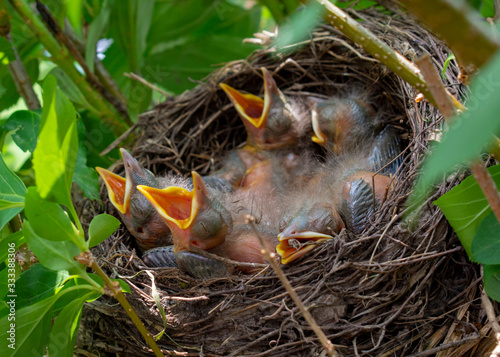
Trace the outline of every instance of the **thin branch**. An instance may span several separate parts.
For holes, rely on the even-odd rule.
[[[447,121],[454,115],[457,109],[459,109],[456,103],[452,101],[441,80],[437,71],[434,67],[429,56],[423,56],[418,60],[422,73],[428,84],[429,89],[432,91],[433,97],[437,99],[438,108],[441,112]],[[500,222],[500,195],[496,187],[496,185],[488,171],[480,161],[471,164],[470,167],[473,174],[484,194],[498,221]]]
[[[453,97],[454,100],[451,99],[451,94],[446,90],[437,70],[431,60],[429,55],[424,55],[416,60],[416,63],[419,67],[426,83],[436,102],[437,107],[441,112],[446,120],[447,120],[455,115],[457,111],[457,105],[458,101]]]
[[[65,48],[60,46],[58,42],[53,37],[46,29],[43,23],[33,13],[25,0],[9,0],[14,8],[39,40],[44,47],[51,55],[51,60],[61,68],[79,89],[88,102],[92,104],[101,115],[104,120],[105,124],[112,124],[109,129],[118,136],[129,127],[121,117],[117,116],[107,105],[101,95],[92,88],[81,74],[77,70],[73,64],[73,59]]]
[[[251,226],[259,240],[260,241],[265,258],[273,269],[288,293],[301,312],[304,317],[320,341],[323,346],[330,356],[339,356],[335,349],[334,345],[332,343],[327,337],[304,305],[302,301],[293,288],[290,282],[282,270],[276,262],[270,252],[267,248],[255,224],[255,218],[250,215],[247,215],[247,221]]]
[[[106,148],[98,155],[102,156],[106,155],[120,145],[122,141],[123,141],[137,128],[137,124],[134,124],[122,134],[117,138]]]
[[[118,86],[101,61],[95,55],[94,60],[94,70],[99,80],[109,92],[121,102],[126,104],[127,99]],[[82,56],[85,54],[85,45],[74,33],[69,23],[66,19],[65,28],[65,33],[75,45],[78,49]]]
[[[484,194],[487,199],[489,204],[497,219],[500,223],[500,196],[499,192],[496,187],[496,185],[486,167],[480,162],[476,162],[469,166],[475,178]]]
[[[124,77],[125,76],[143,84],[160,93],[161,94],[166,95],[164,96],[168,97],[171,95],[169,93],[154,85],[138,75],[134,73],[124,73]]]
[[[112,281],[96,263],[93,256],[90,252],[85,252],[80,254],[78,260],[92,268],[103,281],[107,287],[109,295],[115,297],[122,306],[142,335],[157,357],[163,357],[163,354],[154,340],[152,335],[147,330],[142,322],[126,298],[118,283]]]
[[[483,288],[481,295],[481,297],[482,303],[489,321],[491,322],[492,328],[495,334],[500,336],[500,325],[497,319],[493,305],[491,302],[484,289]],[[497,337],[498,342],[500,342],[500,339],[499,341]]]
[[[439,37],[444,40],[455,55],[458,61],[462,66],[466,67],[473,65],[477,68],[481,68],[500,47],[500,43],[493,37],[491,33],[479,19],[474,10],[468,5],[466,1],[446,0],[401,0],[402,4],[406,5],[411,12],[426,26]]]
[[[486,292],[483,287],[481,294],[481,298],[482,304],[485,310],[487,317],[491,324],[492,329],[494,333],[497,344],[495,348],[491,353],[490,357],[500,357],[500,325],[493,306]],[[483,267],[481,267],[481,272],[483,276]]]
[[[435,101],[424,80],[421,75],[418,67],[399,53],[395,51],[371,32],[336,6],[327,0],[315,0],[326,8],[326,13],[325,20],[331,24],[370,54],[419,91],[426,97],[431,104],[436,105]]]
[[[9,17],[6,10],[6,3],[2,1],[0,3],[0,35],[7,39],[10,43],[16,59],[8,64],[9,71],[16,86],[18,92],[23,98],[26,103],[27,107],[31,110],[39,109],[41,107],[38,98],[34,92],[32,84],[24,66],[19,56],[17,49],[14,44],[10,32],[10,24]]]
[[[128,115],[125,104],[121,102],[106,90],[94,73],[89,68],[84,58],[76,46],[60,27],[57,21],[50,12],[47,7],[38,0],[36,2],[36,6],[46,26],[59,43],[65,46],[71,55],[78,63],[82,68],[86,75],[87,80],[108,102],[112,104],[117,111],[124,119],[124,120],[129,126],[133,124]]]

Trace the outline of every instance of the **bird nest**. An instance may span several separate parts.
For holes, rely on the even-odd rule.
[[[433,201],[458,183],[464,177],[454,177],[441,184],[427,201],[417,227],[411,230],[401,219],[408,196],[429,143],[438,137],[442,115],[426,102],[415,103],[417,91],[329,25],[322,25],[288,57],[266,47],[252,53],[247,59],[230,63],[216,70],[193,90],[168,99],[140,117],[139,138],[130,151],[142,164],[158,175],[170,171],[185,175],[194,170],[203,175],[217,170],[226,152],[243,145],[246,135],[241,120],[217,83],[221,82],[258,94],[262,88],[261,66],[271,71],[280,89],[288,96],[338,95],[360,88],[370,94],[370,99],[389,125],[397,129],[404,145],[402,169],[388,198],[371,218],[368,228],[358,236],[344,230],[334,239],[313,250],[306,259],[282,268],[294,289],[341,356],[478,356],[493,348],[494,340],[482,337],[490,335],[480,303],[480,276],[478,267],[470,263],[458,239]],[[112,276],[124,278],[132,287],[128,299],[152,335],[165,331],[158,343],[165,355],[200,356],[319,356],[327,353],[272,269],[268,267],[254,274],[207,280],[196,279],[175,268],[148,269],[136,252],[133,237],[121,227],[115,234],[93,250],[100,266]],[[132,356],[147,356],[152,354],[135,327],[113,298],[104,297],[85,306],[76,352],[87,356],[86,350]],[[449,52],[439,41],[409,19],[369,10],[350,14],[392,47],[410,60],[428,52],[440,71]],[[459,98],[463,97],[462,86],[457,80],[458,69],[452,62],[445,72],[445,83],[450,92]],[[104,207],[87,201],[84,206],[88,220],[102,211],[118,215],[102,190]],[[114,168],[119,175],[124,172],[120,162]],[[155,299],[161,302],[164,312],[159,309]],[[258,36],[265,43],[265,36]]]

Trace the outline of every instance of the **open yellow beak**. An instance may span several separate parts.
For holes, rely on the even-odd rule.
[[[109,198],[112,203],[120,213],[125,214],[127,213],[129,209],[130,198],[128,195],[129,190],[127,190],[126,179],[112,172],[107,170],[100,167],[96,167],[96,169],[103,180],[107,188]]]
[[[182,230],[188,229],[192,224],[198,213],[201,202],[199,189],[197,191],[198,182],[201,178],[196,172],[192,172],[194,189],[191,191],[181,187],[172,186],[161,189],[154,188],[142,185],[137,186],[138,190],[143,193],[164,220],[172,223]]]
[[[231,101],[239,114],[245,121],[251,124],[256,128],[265,127],[266,120],[270,109],[273,92],[278,92],[276,84],[270,72],[266,69],[262,68],[264,83],[264,99],[263,99],[252,94],[244,93],[237,90],[224,83],[219,84]]]
[[[318,243],[324,242],[333,238],[332,236],[312,231],[306,231],[304,232],[296,233],[292,235],[285,235],[281,232],[278,236],[279,244],[277,245],[276,250],[281,259],[281,264],[287,264],[303,256],[316,247]]]

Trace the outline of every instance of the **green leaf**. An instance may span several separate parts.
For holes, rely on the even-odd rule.
[[[28,151],[33,152],[36,146],[39,132],[40,118],[41,116],[39,111],[20,110],[13,113],[2,127],[6,130],[15,131],[12,135],[14,141],[24,152]]]
[[[136,19],[137,17],[137,50],[138,62],[141,63],[142,61],[142,56],[146,48],[147,40],[147,36],[149,32],[154,12],[155,0],[140,0],[137,4]]]
[[[106,214],[100,214],[93,219],[90,224],[89,231],[89,248],[93,247],[105,240],[108,237],[115,232],[115,230],[120,226],[120,221],[116,218],[110,215]]]
[[[3,195],[4,199],[0,199],[0,211],[9,209],[13,208],[24,207],[24,197],[16,195]]]
[[[60,313],[56,319],[50,334],[49,347],[49,355],[52,357],[60,357],[73,356],[73,352],[80,323],[81,313],[85,300],[93,294],[93,292],[84,295],[77,299],[70,302]]]
[[[67,18],[78,36],[82,39],[82,0],[72,0],[70,5],[66,7]]]
[[[29,269],[21,274],[15,285],[15,291],[17,296],[16,303],[16,308],[20,309],[33,304],[37,302],[51,297],[56,294],[57,290],[61,287],[63,283],[69,276],[68,272],[64,270],[58,271],[49,270],[41,264],[37,263]]]
[[[78,255],[80,252],[79,248],[72,242],[68,241],[58,242],[51,241],[42,238],[35,233],[31,227],[28,221],[24,221],[23,231],[29,247],[38,259],[40,263],[50,270],[67,270],[74,268],[83,269],[82,265],[74,260],[74,257]]]
[[[223,1],[212,3],[205,0],[189,0],[181,2],[156,2],[152,21],[147,40],[147,48],[144,54],[144,65],[141,71],[142,76],[150,82],[157,83],[171,92],[180,93],[196,85],[192,80],[200,80],[213,71],[214,65],[247,57],[257,46],[242,43],[243,38],[251,37],[258,30],[261,18],[261,9],[257,6],[249,10],[245,10],[229,1]],[[118,61],[120,57],[109,58],[105,59],[113,62]],[[118,72],[120,63],[113,63]],[[111,48],[117,56],[119,52]]]
[[[92,292],[86,297],[86,301],[90,301],[98,299],[103,294],[95,290],[96,288],[87,281],[83,277],[79,276],[80,277],[75,277],[64,284],[64,287],[59,291],[60,298],[55,302],[53,310],[54,314],[57,314],[65,308],[69,304],[73,301],[81,297],[83,292],[88,291]],[[95,279],[96,274],[88,273],[89,277],[96,281],[100,284],[102,284],[102,280]],[[74,289],[75,286],[80,287],[80,289]]]
[[[22,272],[20,267],[18,263],[15,259],[15,254],[10,253],[9,259],[3,264],[4,268],[0,272],[0,300],[5,300],[5,302],[7,298],[15,297],[18,293],[16,282]],[[16,309],[20,308],[17,303],[18,300],[16,296]],[[0,314],[0,318],[4,316],[3,310]],[[10,312],[6,311],[7,315]]]
[[[492,265],[484,264],[483,266],[484,284],[484,288],[488,296],[498,302],[500,302],[500,265]]]
[[[434,202],[441,210],[458,236],[468,255],[472,257],[471,245],[473,239],[480,224],[483,220],[491,211],[487,200],[474,177],[470,176],[447,193]],[[500,164],[487,169],[498,187],[500,184]]]
[[[22,196],[23,198],[26,192],[26,188],[20,178],[11,171],[4,162],[1,152],[0,153],[0,199],[14,203],[18,203],[23,201]],[[0,210],[0,230],[16,215],[22,210],[22,207],[14,207],[12,208]]]
[[[76,126],[76,113],[74,107],[68,99],[57,87],[57,79],[52,75],[48,75],[44,81],[43,92],[43,100],[44,104],[41,119],[39,141],[34,152],[33,163],[38,192],[42,198],[54,197],[60,203],[68,206],[72,205],[70,193],[75,162],[78,149]]]
[[[449,65],[452,60],[455,60],[455,57],[453,53],[450,53],[444,63],[443,68],[441,74],[442,78],[445,79],[446,77],[446,71]]]
[[[124,293],[131,293],[131,291],[130,287],[124,280],[120,279],[112,279],[112,281],[117,281],[121,288]]]
[[[1,270],[0,271],[0,300],[3,300],[7,294],[11,294],[15,293],[15,285],[8,285],[13,283],[9,281],[9,269],[10,268],[6,267]],[[9,313],[9,311],[4,311],[0,307],[0,318],[4,317],[5,315]],[[13,265],[15,266],[15,262]]]
[[[51,325],[51,313],[52,307],[58,296],[56,295],[49,298],[15,311],[15,321],[9,321],[9,315],[5,316],[0,319],[0,326],[3,326],[0,330],[0,339],[2,342],[0,345],[0,356],[20,357],[31,356],[43,356],[48,342]],[[13,325],[15,331],[13,340],[9,340]],[[12,342],[16,342],[13,346],[15,349],[10,348]],[[12,301],[9,298],[7,302]]]
[[[49,73],[57,78],[58,86],[64,93],[75,105],[80,106],[94,113],[97,113],[96,109],[91,105],[83,95],[80,90],[62,69],[58,67],[54,67]]]
[[[109,167],[112,163],[121,158],[121,156],[118,150],[114,150],[109,154],[105,156],[100,156],[100,152],[107,148],[116,138],[114,134],[106,126],[99,118],[91,115],[84,115],[89,113],[85,113],[82,116],[82,120],[86,128],[85,133],[81,131],[78,133],[82,134],[82,140],[87,151],[87,166],[92,167],[100,166],[101,167]]]
[[[100,191],[100,187],[98,183],[98,175],[96,170],[87,166],[87,149],[85,145],[85,141],[86,129],[83,122],[79,121],[77,126],[79,139],[78,144],[78,155],[77,155],[73,180],[79,187],[82,191],[85,197],[94,200],[100,200],[99,191]]]
[[[310,2],[304,11],[297,12],[290,17],[290,22],[281,29],[275,41],[278,51],[286,53],[290,52],[290,49],[284,49],[283,47],[295,44],[306,39],[309,35],[309,33],[321,20],[325,7],[317,2]]]
[[[118,20],[112,22],[114,37],[124,53],[126,54],[129,64],[129,70],[133,72],[137,72],[142,64],[142,54],[146,45],[145,41],[151,22],[151,18],[153,14],[153,6],[155,2],[152,0],[130,0],[125,3],[121,2],[115,2],[112,15]]]
[[[477,262],[484,264],[500,264],[500,225],[494,213],[490,212],[488,216],[485,217],[479,226],[473,239],[471,248],[472,254],[472,259]]]
[[[10,252],[8,251],[12,248],[15,251],[17,251],[18,247],[25,242],[24,235],[22,231],[18,231],[18,232],[13,233],[0,240],[0,242],[1,246],[5,248],[0,250],[0,262],[2,262],[6,260]]]
[[[419,177],[410,202],[422,202],[429,188],[454,169],[460,164],[466,164],[479,158],[481,153],[489,147],[494,141],[493,135],[500,135],[500,121],[497,116],[500,111],[500,101],[496,99],[500,97],[500,50],[481,71],[474,80],[471,86],[472,91],[471,98],[466,104],[469,109],[452,120],[448,130],[444,132],[441,143],[433,146],[431,153],[423,163],[423,174]]]
[[[481,6],[480,10],[481,16],[482,16],[486,18],[495,16],[495,6],[493,2],[493,0],[485,0],[480,2],[482,3]],[[500,11],[500,10],[496,10],[499,11]]]
[[[79,239],[76,227],[73,224],[66,213],[59,204],[42,199],[37,191],[35,187],[29,187],[26,196],[25,213],[34,232],[38,235],[47,240],[60,242],[65,241],[75,241]]]
[[[85,59],[86,63],[91,70],[94,71],[94,62],[96,55],[96,47],[98,41],[104,33],[109,21],[110,9],[106,0],[101,8],[101,10],[96,18],[92,22],[89,27],[87,37],[85,55]]]

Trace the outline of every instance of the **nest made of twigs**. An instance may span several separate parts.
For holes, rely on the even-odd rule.
[[[456,236],[433,201],[459,182],[460,178],[451,179],[439,186],[427,203],[417,228],[410,231],[401,220],[403,206],[429,143],[434,138],[443,116],[426,102],[415,104],[416,91],[332,27],[325,25],[315,31],[297,52],[285,58],[276,54],[272,48],[255,51],[247,60],[230,63],[217,70],[196,88],[164,102],[140,117],[140,138],[130,152],[146,167],[159,175],[169,170],[182,174],[195,170],[202,174],[214,172],[226,152],[241,145],[245,139],[244,128],[234,109],[217,84],[221,82],[258,94],[263,84],[259,69],[264,66],[272,72],[281,90],[288,95],[335,95],[358,87],[371,93],[370,100],[383,114],[387,123],[397,129],[406,146],[403,168],[390,196],[372,218],[368,230],[357,236],[344,231],[335,239],[314,250],[308,258],[283,268],[294,288],[341,356],[480,356],[493,347],[493,339],[483,338],[491,333],[481,310],[478,268],[469,262]],[[325,355],[323,348],[270,267],[254,275],[237,275],[222,279],[197,280],[174,268],[150,269],[151,275],[135,252],[133,240],[123,228],[94,250],[100,265],[114,277],[122,277],[132,286],[128,299],[152,334],[160,332],[164,323],[153,297],[153,277],[165,312],[166,322],[165,334],[158,342],[165,354],[212,356],[216,355],[287,356]],[[98,351],[130,356],[150,356],[149,349],[119,305],[112,298],[102,298],[86,305],[77,351]],[[365,26],[410,60],[424,53],[429,53],[440,71],[449,52],[443,45],[411,20],[368,10],[360,13],[351,11],[352,16],[362,19]],[[445,83],[452,94],[462,98],[461,86],[456,79],[457,69],[452,63],[445,72]],[[102,212],[102,207],[86,202],[87,218]],[[103,191],[104,211],[116,213]]]

